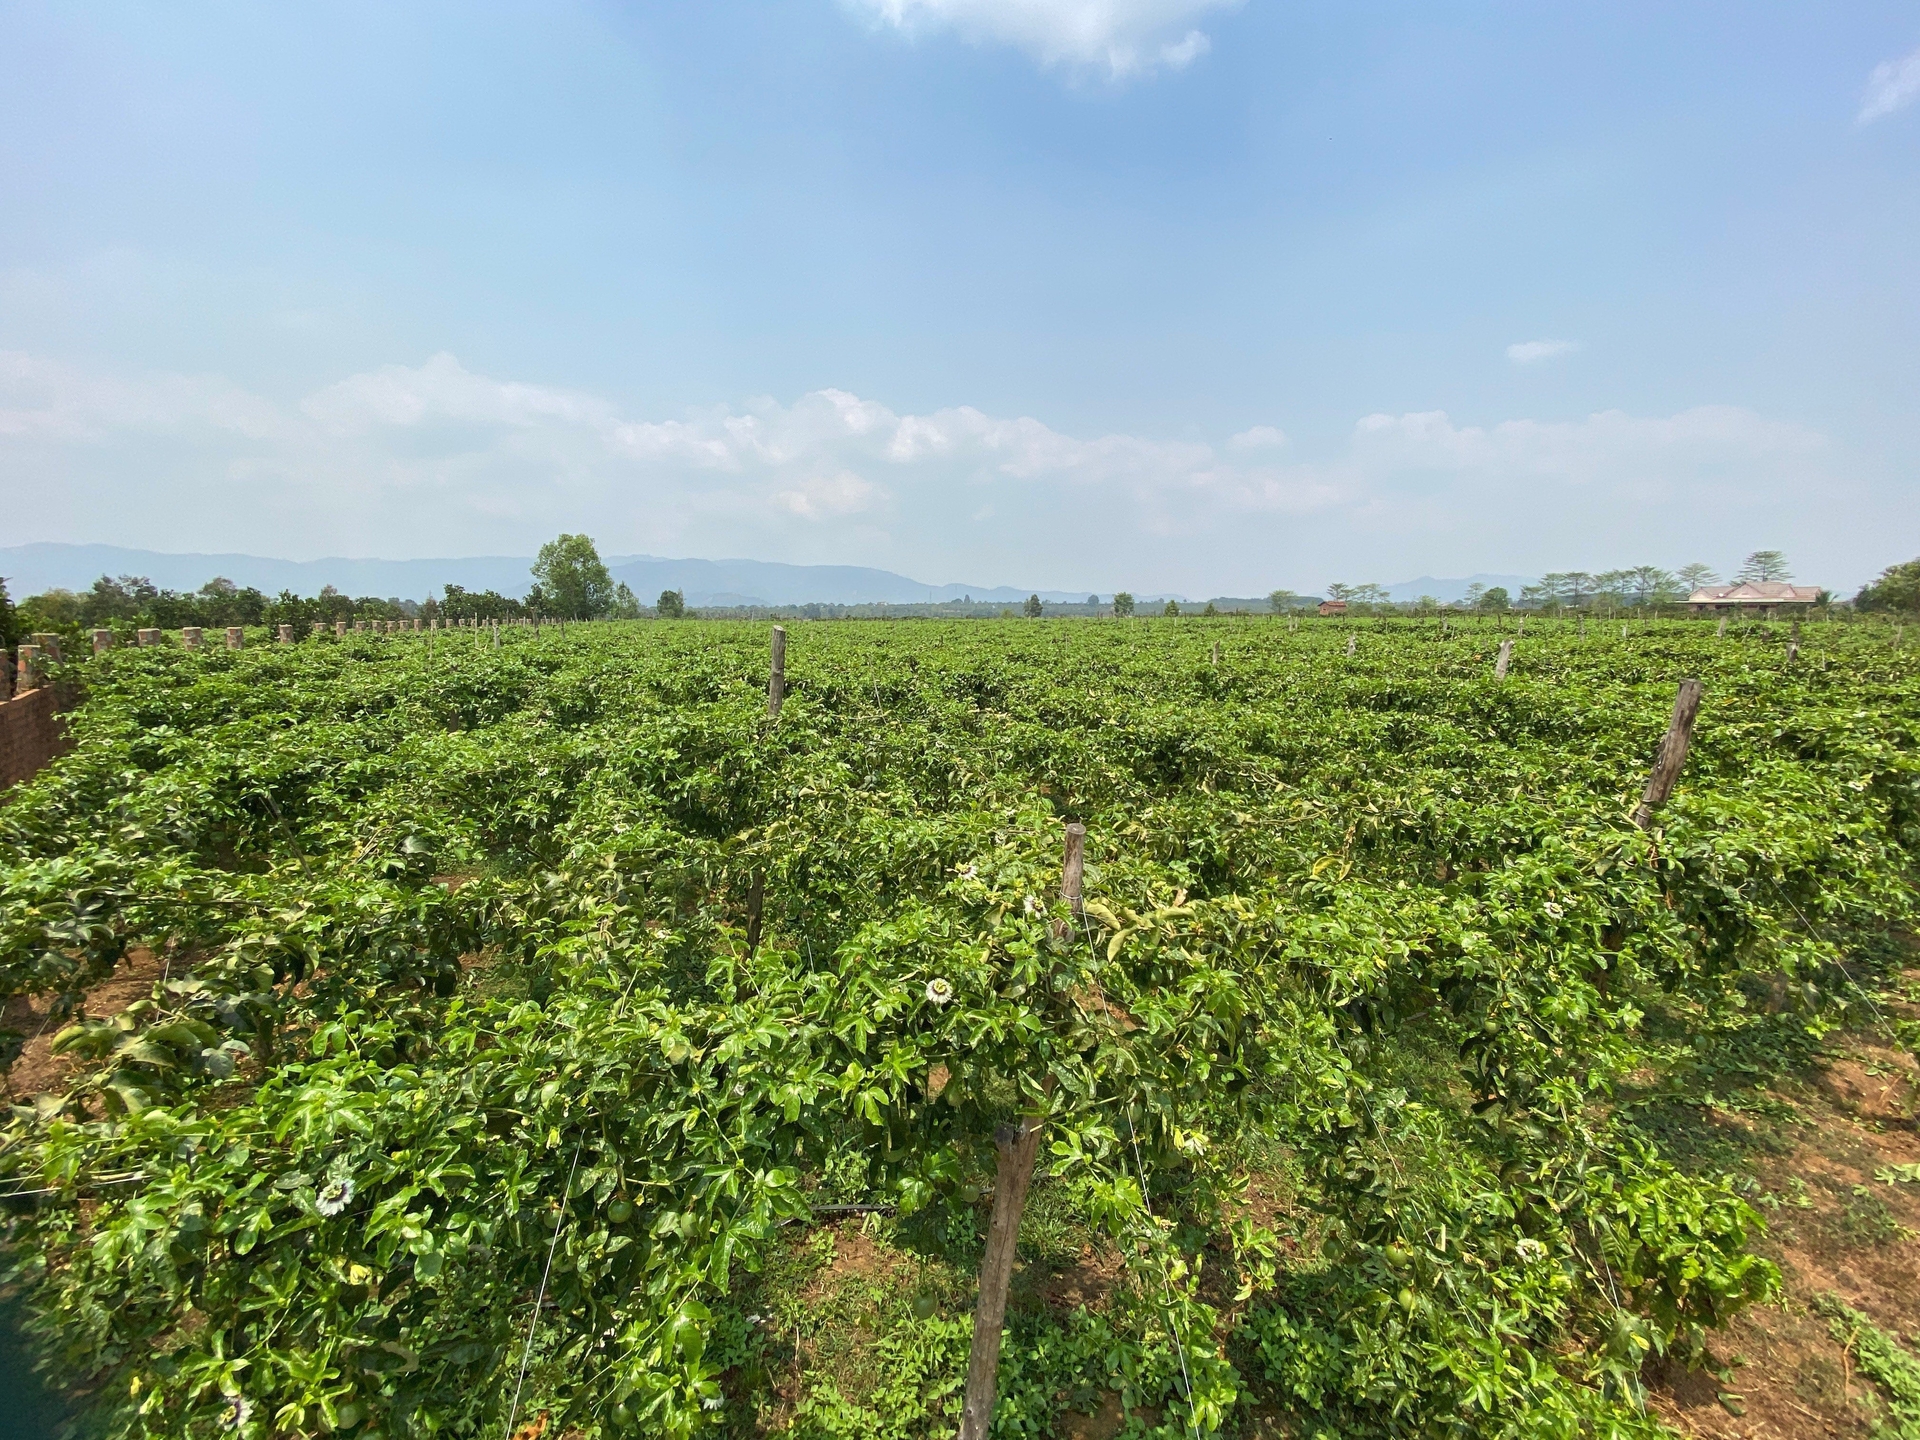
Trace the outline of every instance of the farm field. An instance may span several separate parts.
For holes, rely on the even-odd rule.
[[[997,1166],[995,1130],[1029,1117],[1039,1136],[999,1370],[995,1436],[1469,1436],[1920,1433],[1920,1306],[1898,1281],[1920,1261],[1920,1140],[1914,1128],[1920,677],[1887,626],[1809,623],[1791,660],[1789,628],[1689,622],[1339,622],[1219,619],[789,624],[784,709],[767,717],[768,625],[693,621],[335,639],[235,650],[122,649],[81,663],[75,750],[0,802],[0,948],[14,1107],[0,1154],[11,1258],[51,1369],[116,1436],[465,1435],[919,1437],[955,1432]],[[1685,677],[1706,695],[1678,789],[1644,829],[1630,819]],[[1085,826],[1084,906],[1060,898],[1067,826]]]

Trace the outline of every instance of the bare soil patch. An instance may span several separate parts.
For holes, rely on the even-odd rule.
[[[1756,1161],[1757,1199],[1770,1228],[1758,1248],[1780,1266],[1785,1287],[1781,1305],[1746,1310],[1710,1347],[1715,1367],[1690,1372],[1671,1364],[1652,1372],[1652,1402],[1659,1416],[1683,1434],[1724,1440],[1784,1437],[1869,1437],[1887,1414],[1872,1384],[1857,1373],[1852,1357],[1809,1306],[1816,1297],[1829,1293],[1911,1348],[1920,1338],[1920,1184],[1888,1178],[1895,1167],[1920,1162],[1920,1135],[1914,1122],[1920,1075],[1912,1055],[1856,1037],[1843,1044],[1805,1085],[1783,1088],[1801,1116],[1777,1154]]]
[[[77,1062],[66,1056],[52,1053],[52,1039],[68,1024],[81,1018],[110,1019],[135,1001],[147,997],[168,972],[167,962],[144,947],[134,947],[111,975],[85,992],[81,1006],[68,1016],[56,1017],[53,1012],[54,997],[17,994],[10,996],[0,1014],[0,1023],[27,1036],[25,1046],[5,1074],[8,1099],[18,1101],[61,1089]]]

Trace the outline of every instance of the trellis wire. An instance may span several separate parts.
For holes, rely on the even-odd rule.
[[[537,1332],[538,1317],[544,1298],[559,1237],[567,1213],[566,1205],[586,1136],[584,1130],[575,1150],[566,1185],[563,1191],[552,1238],[530,1318],[528,1339],[524,1349],[505,1433],[508,1440],[512,1437],[525,1378]]]

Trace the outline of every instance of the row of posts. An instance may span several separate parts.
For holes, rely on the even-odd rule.
[[[57,663],[62,659],[59,635],[48,632],[36,632],[18,647],[16,664],[0,650],[0,700],[38,688],[46,680],[48,662]],[[386,634],[490,630],[494,646],[498,647],[501,625],[536,627],[539,622],[525,617],[500,621],[405,618],[349,622],[341,619],[331,623],[332,633],[342,639],[350,633]],[[188,650],[199,650],[207,643],[205,627],[193,626],[179,630],[179,645]],[[113,648],[117,642],[114,630],[98,627],[91,632],[92,651],[96,656]],[[143,648],[165,644],[165,632],[157,628],[138,628],[135,633],[135,644]],[[244,627],[234,626],[224,628],[225,648],[238,651],[244,644]],[[296,628],[288,623],[276,626],[277,643],[294,644]]]
[[[397,634],[402,633],[492,629],[496,634],[502,624],[532,626],[536,622],[525,619],[510,619],[504,622],[473,620],[403,619],[348,622],[340,619],[331,623],[332,634],[343,639],[349,633]],[[179,631],[182,648],[197,650],[205,643],[204,627],[184,627]],[[117,635],[110,629],[96,629],[91,632],[93,652],[99,654],[114,647]],[[135,631],[136,645],[144,647],[164,644],[164,632],[156,628],[142,628]],[[230,626],[224,630],[226,648],[236,650],[243,647],[244,627]],[[294,643],[295,626],[281,623],[275,628],[278,643]],[[326,622],[319,622],[313,628],[320,631]]]

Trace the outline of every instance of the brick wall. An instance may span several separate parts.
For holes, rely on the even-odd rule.
[[[45,686],[0,703],[0,790],[30,778],[67,747],[64,729],[57,717],[61,704],[54,686]]]

